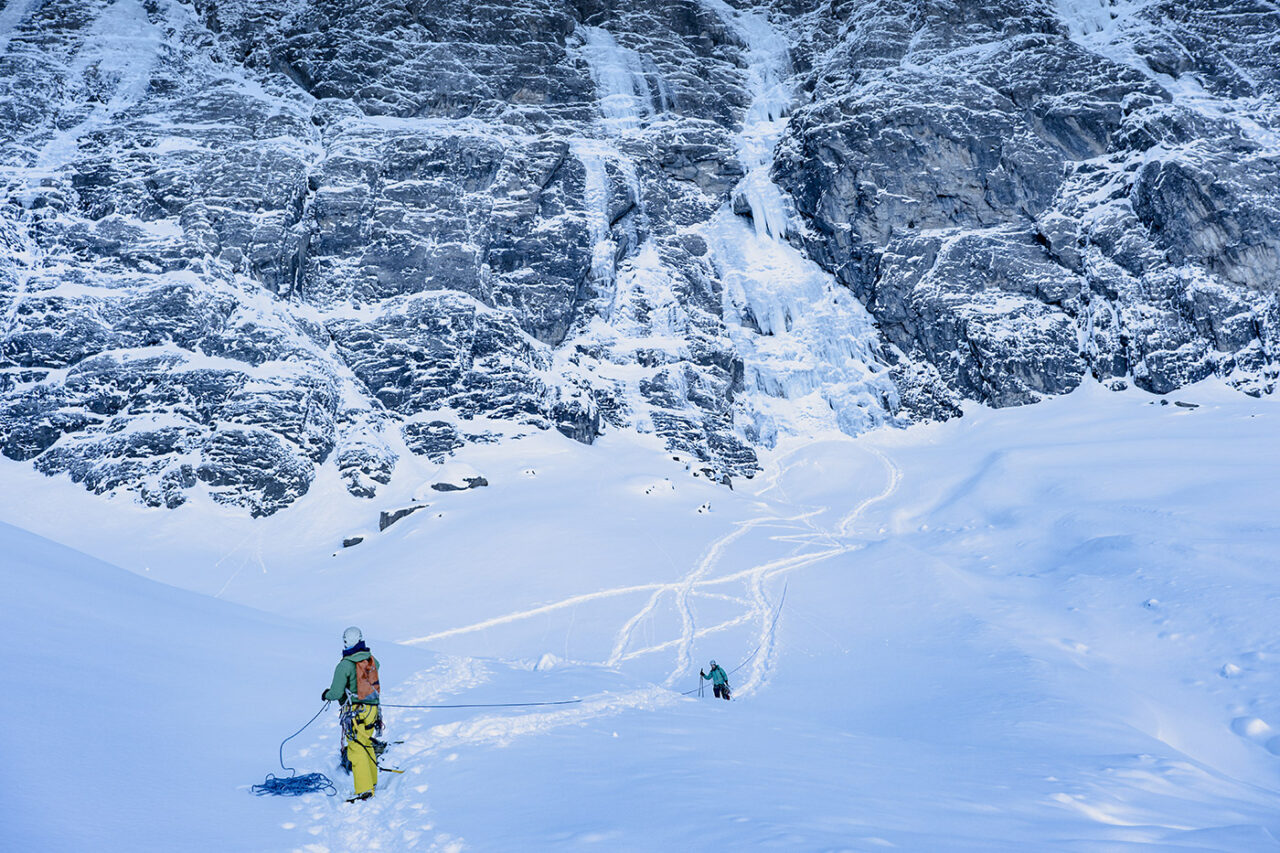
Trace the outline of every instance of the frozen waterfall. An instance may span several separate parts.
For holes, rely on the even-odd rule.
[[[748,172],[733,193],[751,211],[752,227],[726,207],[705,228],[723,284],[724,321],[744,362],[746,392],[739,399],[748,439],[772,445],[783,434],[813,434],[834,430],[854,435],[887,421],[897,392],[876,352],[879,337],[870,314],[847,289],[786,240],[791,215],[788,203],[770,175],[774,149],[786,126],[786,117],[793,95],[788,84],[791,68],[785,41],[762,13],[736,10],[721,0],[704,0],[704,4],[736,31],[746,48],[746,80],[752,97],[737,138],[739,156]]]

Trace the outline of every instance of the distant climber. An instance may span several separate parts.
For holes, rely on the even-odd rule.
[[[700,675],[702,679],[712,680],[714,697],[726,700],[731,700],[730,689],[726,673],[713,658],[710,662],[711,671],[709,675],[705,670],[700,670]]]
[[[379,666],[363,640],[362,633],[358,627],[348,627],[343,635],[343,655],[336,667],[331,686],[322,691],[322,700],[342,702],[340,722],[345,741],[345,754],[352,771],[355,795],[352,800],[365,800],[373,797],[377,782],[377,758],[374,735],[381,732],[382,727],[379,703]]]

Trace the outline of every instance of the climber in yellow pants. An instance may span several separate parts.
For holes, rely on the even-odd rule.
[[[352,768],[355,793],[353,800],[364,800],[372,797],[377,783],[377,759],[373,743],[373,736],[379,721],[380,684],[378,663],[369,650],[358,627],[347,628],[343,635],[343,655],[336,667],[331,684],[321,694],[322,700],[342,702],[341,725],[346,742],[346,756]]]
[[[352,768],[354,787],[356,798],[364,799],[372,795],[377,783],[377,766],[373,743],[373,736],[379,713],[379,706],[355,703],[345,708],[342,717],[343,730],[347,741],[345,749],[348,760]]]

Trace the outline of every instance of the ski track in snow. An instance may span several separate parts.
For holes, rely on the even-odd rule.
[[[625,460],[623,522],[678,542],[681,559],[669,565],[652,544],[601,582],[595,564],[619,538],[594,538],[570,583],[656,582],[627,602],[605,588],[547,617],[549,640],[522,624],[513,636],[464,635],[458,657],[385,645],[388,704],[420,704],[584,699],[576,705],[442,710],[388,707],[389,767],[372,802],[349,805],[338,798],[252,799],[247,788],[273,765],[280,736],[288,765],[328,773],[347,796],[351,781],[336,771],[337,713],[333,708],[294,739],[305,716],[277,703],[234,750],[190,731],[234,732],[240,700],[217,685],[237,672],[221,645],[233,631],[268,632],[265,648],[288,648],[277,671],[256,666],[252,689],[315,700],[314,686],[329,669],[313,652],[333,634],[264,624],[261,615],[122,576],[101,584],[105,567],[91,562],[71,572],[73,607],[49,607],[65,592],[18,571],[19,611],[24,634],[57,615],[43,642],[56,650],[59,727],[78,742],[29,748],[19,760],[38,770],[51,747],[89,779],[124,773],[121,785],[95,785],[96,809],[66,831],[97,832],[118,813],[121,850],[132,838],[127,805],[157,777],[168,838],[227,819],[240,847],[307,850],[562,849],[602,841],[623,849],[777,846],[783,849],[869,848],[847,817],[905,849],[1097,849],[1117,847],[1274,850],[1280,721],[1274,701],[1276,642],[1266,617],[1276,596],[1273,503],[1249,478],[1275,471],[1274,414],[1262,403],[1215,404],[1216,383],[1194,392],[1196,412],[1157,408],[1148,397],[1090,386],[1041,410],[981,413],[963,424],[794,443],[766,456],[759,479],[689,526],[689,495],[659,506],[636,497],[650,473],[644,456]],[[127,769],[77,721],[98,682],[80,677],[95,638],[130,623],[149,633],[124,638],[145,650],[175,622],[198,638],[198,655],[171,659],[195,674],[166,707],[151,711],[162,746]],[[709,653],[723,659],[740,705],[680,698],[697,673],[670,689],[662,684],[673,658]],[[608,495],[581,488],[600,458],[593,449],[548,478],[542,496],[571,492],[590,507]],[[614,660],[617,670],[537,659],[574,620],[591,638],[582,657]],[[62,785],[47,779],[18,816],[35,838],[55,827]],[[496,526],[529,496],[497,485],[473,511]],[[253,570],[258,541],[237,536],[212,588],[243,562]],[[136,719],[127,695],[89,703],[112,727]],[[521,609],[536,585],[509,590],[469,620]],[[468,523],[435,540],[448,555],[475,546]],[[166,775],[165,755],[190,745],[196,773]],[[407,536],[371,559],[412,560],[423,540]],[[577,522],[579,512],[556,501],[534,524]],[[722,839],[706,835],[703,806],[723,812]],[[608,813],[621,796],[645,805],[644,815]],[[524,665],[471,656],[487,644]],[[682,590],[694,624],[690,638],[676,608]],[[46,548],[25,559],[33,566],[66,558]],[[450,602],[476,588],[468,581],[445,591]],[[99,620],[81,639],[74,630],[89,615]],[[190,805],[203,790],[214,811]],[[1028,439],[1053,422],[1041,445]],[[728,748],[708,751],[703,736]],[[958,726],[936,726],[954,712]]]
[[[803,507],[795,516],[768,512],[740,523],[711,543],[686,575],[674,581],[617,587],[569,597],[547,604],[404,641],[415,644],[476,632],[541,615],[649,591],[647,601],[618,628],[611,652],[601,664],[614,667],[649,655],[674,652],[675,666],[665,681],[667,689],[694,668],[694,648],[699,641],[723,631],[754,624],[755,652],[733,668],[750,667],[733,694],[740,699],[762,688],[778,654],[777,629],[787,617],[767,591],[767,582],[861,549],[866,541],[848,533],[868,508],[893,496],[903,479],[900,467],[880,450],[859,443],[859,447],[876,457],[886,472],[882,490],[861,500],[829,530],[814,521],[831,507]],[[338,798],[297,803],[294,811],[311,822],[307,831],[316,841],[298,848],[316,853],[355,849],[405,849],[462,850],[467,842],[437,829],[421,796],[396,796],[402,787],[422,796],[430,788],[418,778],[438,762],[456,760],[458,750],[486,745],[506,745],[520,738],[634,710],[650,710],[681,701],[678,693],[657,686],[584,698],[581,704],[558,708],[510,709],[432,725],[425,709],[389,709],[399,742],[386,758],[405,773],[381,773],[377,798],[354,806]],[[415,674],[385,701],[401,704],[445,703],[459,692],[489,683],[492,677],[479,661],[455,656],[433,669]],[[741,606],[739,615],[701,626],[692,601],[711,587],[742,583],[745,596],[715,596]],[[681,620],[678,634],[634,649],[637,629],[656,615],[665,600]],[[735,560],[734,545],[750,546],[763,532],[763,542],[791,543],[793,553],[756,562]],[[785,497],[784,481],[802,447],[779,458],[767,473],[760,494],[776,489]],[[321,754],[332,747],[332,732],[314,737],[312,747]],[[758,549],[747,547],[737,553],[751,554]]]
[[[864,449],[876,456],[885,469],[887,476],[887,481],[883,491],[862,501],[847,515],[840,521],[839,530],[841,536],[847,536],[851,527],[870,506],[888,499],[896,493],[901,483],[902,477],[902,472],[900,467],[881,451],[873,447],[862,445]]]
[[[737,524],[733,529],[710,544],[693,568],[679,580],[616,587],[571,596],[538,606],[404,640],[408,644],[427,644],[443,639],[474,633],[559,611],[638,593],[651,593],[643,605],[619,627],[609,656],[598,663],[612,667],[647,655],[675,650],[674,667],[664,682],[669,686],[694,668],[693,648],[700,639],[755,620],[760,624],[758,639],[761,650],[771,649],[773,640],[770,627],[775,615],[775,604],[766,593],[764,581],[861,549],[866,543],[857,537],[851,541],[849,528],[870,507],[889,498],[897,491],[902,477],[900,468],[881,451],[861,445],[881,462],[887,474],[884,489],[860,502],[831,530],[818,526],[812,519],[828,511],[829,507],[809,507],[794,516],[781,516],[772,512]],[[782,527],[785,532],[768,535],[768,541],[794,544],[791,554],[716,573],[732,546],[761,528]],[[714,623],[700,626],[693,604],[694,597],[712,597],[711,588],[734,583],[743,583],[743,596],[715,596],[745,605],[745,613]],[[656,615],[667,596],[680,621],[680,635],[635,647],[636,630]],[[787,454],[767,477],[765,491],[772,490],[787,473]],[[759,687],[755,674],[742,689]],[[812,551],[819,542],[828,547]]]
[[[647,593],[644,603],[618,627],[604,665],[614,667],[653,655],[673,655],[672,668],[664,682],[669,688],[696,668],[694,654],[700,641],[749,625],[751,641],[739,653],[756,648],[738,667],[750,666],[734,694],[746,698],[766,684],[778,656],[778,629],[788,617],[769,583],[863,549],[876,529],[864,522],[869,511],[896,495],[904,478],[900,466],[884,452],[862,441],[855,446],[876,458],[886,474],[883,488],[873,494],[851,495],[857,502],[830,527],[820,521],[834,506],[803,506],[785,491],[792,461],[809,444],[779,458],[766,474],[760,495],[774,490],[797,514],[768,512],[740,523],[710,543],[686,573],[668,581],[619,586],[574,596],[403,641],[415,645],[478,632],[565,610],[572,619],[580,608]],[[512,741],[628,711],[657,709],[681,701],[672,690],[653,687],[591,696],[576,706],[480,713],[457,721],[434,723],[424,709],[389,709],[400,743],[388,757],[405,769],[405,774],[383,774],[377,799],[351,806],[338,799],[313,799],[293,804],[315,842],[302,845],[303,850],[462,849],[465,840],[432,827],[425,780],[433,763],[454,760],[457,750]],[[138,0],[119,0],[94,24],[97,41],[73,61],[72,76],[81,76],[90,64],[103,65],[118,81],[108,96],[84,121],[54,136],[40,153],[38,168],[49,171],[68,161],[82,135],[134,106],[144,93],[151,65],[120,62],[120,56],[143,54],[158,62],[161,39]],[[611,93],[612,112],[603,113],[614,135],[631,128],[631,116],[655,109],[641,98],[645,74],[603,29],[587,28],[598,86]],[[408,676],[386,699],[397,704],[432,704],[493,681],[493,675],[476,659],[456,657]],[[573,151],[587,170],[597,257],[611,258],[613,245],[607,226],[607,166],[626,162],[610,139],[576,140]],[[769,247],[786,226],[766,170],[753,172],[748,189],[756,237]],[[44,262],[33,239],[19,234],[19,273],[4,319],[7,340],[28,284]],[[1231,722],[1234,733],[1280,755],[1280,740],[1262,717],[1242,714]],[[1102,824],[1139,825],[1074,794],[1054,794],[1060,804]],[[36,0],[13,0],[0,11],[0,55],[36,4]],[[265,573],[261,540],[251,546],[248,536],[224,556],[242,555],[241,561],[214,597],[220,597],[252,561]],[[668,607],[679,629],[642,644],[637,635],[642,627],[652,627]],[[702,598],[731,606],[732,615],[700,620],[697,603]],[[1130,61],[1109,36],[1089,39],[1072,31],[1077,40]],[[332,717],[327,731],[314,733],[308,751],[332,755]],[[730,24],[744,21],[743,15],[716,0],[708,4]],[[1234,116],[1258,139],[1275,146],[1275,136],[1240,116]],[[759,116],[762,140],[781,116]],[[776,543],[790,548],[781,556],[765,547]],[[775,89],[778,81],[761,80],[760,90]],[[1198,95],[1184,88],[1174,94],[1188,99]],[[404,785],[419,796],[400,796]],[[606,264],[592,265],[597,276]]]
[[[723,559],[726,549],[757,527],[775,519],[770,516],[746,521],[713,543],[693,571],[682,581],[675,591],[675,603],[682,622],[682,630],[674,669],[665,681],[670,686],[683,673],[689,671],[693,664],[693,649],[696,633],[696,618],[689,601],[690,595],[698,581],[705,579]]]
[[[401,849],[462,850],[466,840],[436,830],[422,796],[430,789],[422,779],[436,763],[457,761],[458,750],[489,745],[504,746],[523,736],[539,734],[632,710],[651,710],[680,701],[672,693],[657,686],[587,698],[581,704],[551,709],[542,708],[525,712],[505,710],[475,715],[461,720],[432,724],[427,709],[387,709],[394,717],[395,743],[383,759],[383,768],[394,762],[395,772],[380,772],[376,798],[356,805],[345,802],[347,779],[337,779],[341,796],[297,802],[293,811],[311,823],[305,831],[317,840],[298,849],[322,853],[355,850]],[[408,698],[398,692],[387,698],[401,704],[427,704],[440,701],[457,692],[490,682],[490,676],[474,659],[450,657],[443,665],[413,676],[407,686]],[[333,748],[332,732],[316,736],[311,748],[321,755]],[[415,796],[396,796],[406,785]]]

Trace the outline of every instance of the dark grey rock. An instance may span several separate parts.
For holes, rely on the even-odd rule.
[[[489,486],[488,480],[482,476],[474,476],[472,477],[463,477],[461,486],[451,482],[439,482],[431,484],[431,489],[441,492],[460,491]]]
[[[335,452],[335,460],[347,491],[356,497],[371,498],[376,495],[378,486],[389,483],[398,460],[397,455],[388,445],[382,435],[384,424],[366,412],[356,412],[342,423],[341,438]]]
[[[466,444],[456,428],[447,422],[439,421],[424,422],[408,422],[402,428],[404,440],[413,452],[422,455],[435,462],[441,462],[456,450]]]
[[[381,511],[379,521],[379,532],[383,531],[393,524],[406,517],[430,505],[426,504],[418,504],[412,506],[390,511]]]

